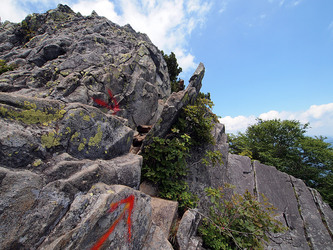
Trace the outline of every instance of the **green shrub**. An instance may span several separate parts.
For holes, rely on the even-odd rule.
[[[206,165],[207,166],[211,164],[213,166],[223,163],[222,157],[223,157],[221,152],[217,150],[213,151],[209,150],[207,150],[205,154],[205,156],[202,160],[202,163]]]
[[[178,75],[182,72],[182,68],[180,67],[179,66],[175,55],[172,51],[170,54],[171,55],[164,54],[164,52],[162,50],[161,52],[167,65],[168,69],[169,76],[170,80],[171,88],[171,92],[175,92],[179,91],[179,87],[178,80],[179,82]]]
[[[7,65],[5,60],[0,60],[0,75],[8,71],[10,71],[14,70],[14,67],[11,65]]]
[[[185,181],[187,174],[187,169],[186,158],[190,157],[189,153],[192,146],[204,144],[211,144],[215,143],[213,136],[211,135],[211,131],[217,118],[211,111],[213,104],[207,97],[201,94],[199,99],[192,105],[185,107],[176,125],[166,139],[157,137],[153,138],[153,142],[144,148],[143,158],[142,179],[158,185],[160,197],[173,200],[177,200],[179,203],[180,212],[182,212],[187,208],[194,208],[197,204],[197,197],[190,192],[188,185]],[[222,162],[222,154],[218,151],[207,151],[204,158],[200,161],[206,165],[210,164],[214,165],[218,163]]]
[[[281,232],[285,230],[282,223],[273,218],[275,209],[262,194],[263,200],[262,202],[257,201],[253,195],[247,191],[243,195],[235,194],[232,195],[231,199],[226,198],[225,192],[230,191],[230,186],[226,185],[226,189],[221,188],[219,189],[207,188],[205,193],[210,197],[212,205],[209,216],[203,219],[202,223],[199,228],[199,232],[203,238],[205,246],[214,249],[233,249],[237,248],[242,249],[262,249],[264,242],[269,240],[267,234],[270,232]]]
[[[215,144],[215,142],[211,132],[214,126],[214,122],[218,122],[218,118],[212,111],[213,103],[210,99],[206,98],[202,92],[193,105],[187,105],[183,110],[177,122],[176,127],[183,133],[187,133],[191,137],[191,141],[193,145],[197,146],[203,144]]]
[[[147,180],[158,185],[160,197],[178,201],[180,209],[192,208],[196,206],[197,198],[188,191],[188,186],[184,180],[186,176],[186,159],[189,155],[190,143],[190,138],[187,134],[179,135],[173,129],[175,137],[171,139],[167,139],[156,137],[153,138],[153,143],[145,147],[145,150],[143,156],[144,161],[143,164],[142,173],[143,179]]]

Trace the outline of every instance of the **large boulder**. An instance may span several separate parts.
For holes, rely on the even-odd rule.
[[[150,197],[125,186],[110,186],[100,183],[98,183],[90,189],[88,193],[77,195],[71,205],[70,209],[62,219],[43,242],[39,249],[117,249],[142,249],[146,239],[148,237],[152,223],[151,218],[151,214]]]
[[[127,118],[131,127],[141,124],[154,124],[159,114],[159,103],[166,99],[170,94],[170,82],[166,64],[160,51],[151,42],[145,34],[137,33],[128,25],[121,27],[105,18],[95,14],[87,17],[74,13],[68,6],[59,5],[57,9],[51,10],[46,13],[30,15],[19,24],[6,23],[0,30],[0,59],[6,60],[8,64],[14,65],[15,70],[0,75],[0,91],[11,92],[34,97],[40,97],[50,99],[60,99],[66,102],[78,102],[99,107],[91,98],[97,98],[107,101],[111,101],[108,91],[109,88],[120,105],[121,110],[117,115]]]
[[[133,131],[112,115],[105,114],[98,109],[93,107],[81,104],[68,104],[58,101],[35,98],[31,98],[19,95],[0,92],[0,115],[2,119],[0,121],[1,138],[0,147],[0,155],[2,159],[2,164],[10,167],[17,168],[27,167],[29,165],[39,165],[41,161],[51,157],[54,152],[60,153],[66,152],[73,156],[78,158],[99,159],[110,159],[128,153],[133,139]]]
[[[0,193],[2,198],[0,204],[0,243],[1,249],[35,248],[42,243],[65,216],[68,216],[68,210],[76,206],[75,200],[82,196],[87,197],[92,196],[90,189],[94,189],[98,182],[103,182],[104,188],[111,189],[108,185],[117,184],[126,185],[128,190],[132,190],[130,187],[138,189],[140,178],[142,159],[140,156],[130,154],[115,158],[111,160],[77,160],[65,153],[54,158],[49,163],[39,166],[43,172],[39,175],[29,170],[17,170],[13,171],[6,168],[0,168],[0,176],[1,180]],[[150,198],[142,201],[147,204],[141,206],[150,206]],[[78,226],[71,219],[70,222],[72,227]],[[106,191],[111,194],[118,195],[116,191]],[[91,206],[89,209],[95,210]]]

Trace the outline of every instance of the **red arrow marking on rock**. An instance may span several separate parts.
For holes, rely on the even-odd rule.
[[[92,97],[93,101],[97,104],[104,107],[108,108],[108,109],[113,111],[113,114],[116,114],[119,110],[120,112],[119,104],[113,95],[110,89],[107,90],[111,100],[111,104],[109,104],[102,100],[97,98]]]
[[[92,250],[99,250],[100,248],[104,243],[113,231],[117,225],[125,215],[127,210],[128,211],[128,215],[126,223],[127,223],[128,231],[128,240],[130,243],[131,239],[131,217],[132,211],[134,207],[134,202],[135,198],[133,194],[131,196],[116,203],[111,203],[109,211],[108,209],[108,213],[111,213],[115,211],[121,204],[125,204],[125,205],[121,213],[115,221],[108,230],[95,244],[91,249]]]

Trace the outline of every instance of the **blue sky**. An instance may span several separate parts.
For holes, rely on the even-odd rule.
[[[284,119],[297,119],[304,123],[310,122],[311,128],[308,134],[315,135],[333,136],[333,0],[218,0],[214,1],[196,0],[72,0],[65,1],[51,0],[2,0],[1,19],[19,22],[29,13],[44,12],[60,3],[67,4],[75,11],[87,16],[94,10],[100,15],[105,16],[112,21],[121,25],[129,23],[135,30],[148,34],[154,44],[167,53],[174,51],[184,71],[181,76],[186,83],[200,61],[206,65],[206,71],[202,91],[210,93],[215,104],[214,112],[221,117],[221,122],[225,124],[227,132],[243,131],[250,124],[254,123],[256,117],[267,119],[279,118]]]

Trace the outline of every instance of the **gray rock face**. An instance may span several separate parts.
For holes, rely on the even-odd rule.
[[[200,147],[195,148],[190,152],[191,156],[187,161],[188,174],[186,180],[189,186],[190,191],[198,196],[199,200],[199,207],[201,210],[201,212],[209,212],[209,208],[210,204],[209,199],[206,195],[205,188],[210,187],[217,188],[223,185],[223,183],[229,183],[230,181],[227,174],[228,152],[228,147],[227,138],[225,132],[225,128],[223,124],[217,123],[214,127],[212,133],[214,136],[216,143],[215,145],[203,145]],[[211,151],[218,151],[222,153],[223,159],[221,164],[216,164],[215,166],[203,164],[201,160],[205,158],[205,155],[208,150]]]
[[[250,158],[232,154],[228,154],[228,166],[227,170],[228,176],[230,180],[230,184],[234,185],[235,187],[235,192],[238,193],[242,194],[243,193],[247,190],[251,193],[253,194],[255,185],[254,173],[252,165]]]
[[[0,98],[1,132],[0,155],[2,159],[2,164],[11,167],[16,168],[25,167],[30,164],[35,165],[43,159],[50,157],[52,153],[58,153],[67,152],[73,156],[78,158],[99,159],[110,159],[129,152],[133,137],[133,131],[124,125],[112,115],[106,115],[96,108],[80,104],[70,104],[66,105],[60,101],[48,100],[4,93],[0,93]],[[33,161],[40,159],[37,163]]]
[[[127,118],[131,127],[141,124],[153,124],[158,117],[159,100],[165,100],[170,94],[170,83],[166,64],[160,52],[151,42],[145,34],[137,33],[128,25],[121,27],[104,18],[97,15],[86,17],[76,14],[67,6],[59,5],[57,9],[51,10],[44,14],[32,14],[19,24],[8,23],[0,28],[0,58],[16,66],[16,70],[0,75],[0,91],[7,92],[15,92],[23,95],[53,99],[60,99],[66,102],[77,102],[101,107],[94,103],[92,97],[110,102],[107,89],[111,89],[122,110],[117,115]]]
[[[285,233],[273,234],[270,235],[270,241],[265,248],[268,249],[332,249],[333,244],[332,233],[333,211],[327,204],[323,202],[318,192],[307,187],[304,182],[284,173],[278,171],[275,167],[267,166],[256,161],[251,163],[250,157],[228,154],[228,147],[223,125],[217,124],[213,132],[215,138],[217,143],[214,147],[210,146],[202,147],[197,149],[191,153],[191,158],[188,162],[189,173],[187,179],[191,191],[199,196],[199,211],[207,216],[209,211],[210,203],[209,199],[205,195],[204,189],[210,186],[216,188],[221,186],[225,183],[229,183],[235,186],[234,192],[242,194],[247,190],[258,197],[259,200],[263,198],[258,194],[264,194],[268,199],[277,209],[277,219],[283,223],[288,229]],[[201,162],[207,150],[218,150],[224,155],[223,164],[216,166],[206,166]],[[198,238],[196,242],[201,242]],[[188,245],[186,249],[191,249]]]
[[[256,161],[250,165],[249,157],[229,155],[228,170],[229,180],[236,185],[236,192],[243,193],[246,189],[251,190],[258,195],[258,200],[263,198],[258,194],[264,194],[268,199],[277,209],[277,219],[281,221],[288,229],[284,234],[271,234],[270,238],[271,242],[266,246],[269,249],[332,249],[333,243],[327,224],[331,224],[333,212],[312,189],[308,189],[302,180],[297,179],[285,173],[278,171],[275,167],[267,166]]]
[[[149,236],[145,243],[145,244],[142,249],[143,250],[152,250],[159,249],[168,250],[172,250],[173,248],[171,244],[167,239],[162,229],[157,226],[153,224],[150,231]]]
[[[182,218],[180,222],[178,231],[177,232],[177,241],[180,250],[192,249],[196,249],[200,247],[200,241],[194,236],[196,236],[196,232],[200,222],[201,218],[201,215],[195,210],[191,209],[186,211]]]
[[[100,183],[98,183],[91,188],[87,194],[83,194],[77,195],[71,205],[70,209],[49,235],[43,242],[39,249],[99,249],[96,247],[102,247],[102,249],[142,249],[145,240],[149,233],[151,222],[151,206],[149,206],[150,197],[139,192],[124,186],[110,186]],[[112,206],[120,204],[116,208],[112,209]],[[133,199],[127,202],[128,197]],[[107,236],[112,234],[112,238]]]
[[[278,214],[285,226],[287,226],[290,230],[284,235],[273,236],[272,246],[276,247],[280,246],[280,249],[292,248],[297,249],[310,249],[304,231],[304,223],[298,209],[298,203],[290,177],[290,176],[277,170],[273,167],[254,162],[254,169],[256,177],[255,181],[256,187],[258,193],[263,193],[268,199],[277,209]]]
[[[300,210],[300,216],[302,217],[304,225],[304,230],[308,238],[311,245],[314,249],[333,249],[333,243],[332,239],[329,234],[329,232],[323,223],[321,214],[314,201],[314,198],[311,192],[306,186],[302,180],[291,177],[291,180],[293,184],[296,196],[298,198],[298,202]]]
[[[158,198],[152,198],[152,202],[151,203],[152,207],[152,211],[153,221],[162,231],[164,234],[166,239],[168,238],[172,224],[177,218],[178,212],[178,202],[174,201],[171,201]]]
[[[43,166],[51,165],[41,174],[35,174],[28,170],[12,171],[5,168],[0,168],[1,184],[0,192],[2,197],[0,205],[1,212],[0,219],[0,246],[4,249],[13,247],[34,248],[40,245],[64,216],[68,216],[68,209],[73,207],[78,196],[86,195],[88,197],[90,193],[89,189],[93,189],[97,182],[101,181],[106,186],[114,184],[122,184],[129,187],[138,188],[140,180],[141,166],[142,160],[140,156],[129,154],[108,161],[104,160],[75,160],[67,154],[63,154]],[[96,213],[100,215],[99,210],[93,211],[94,207],[89,207],[87,211]],[[150,199],[146,206],[150,205]]]

